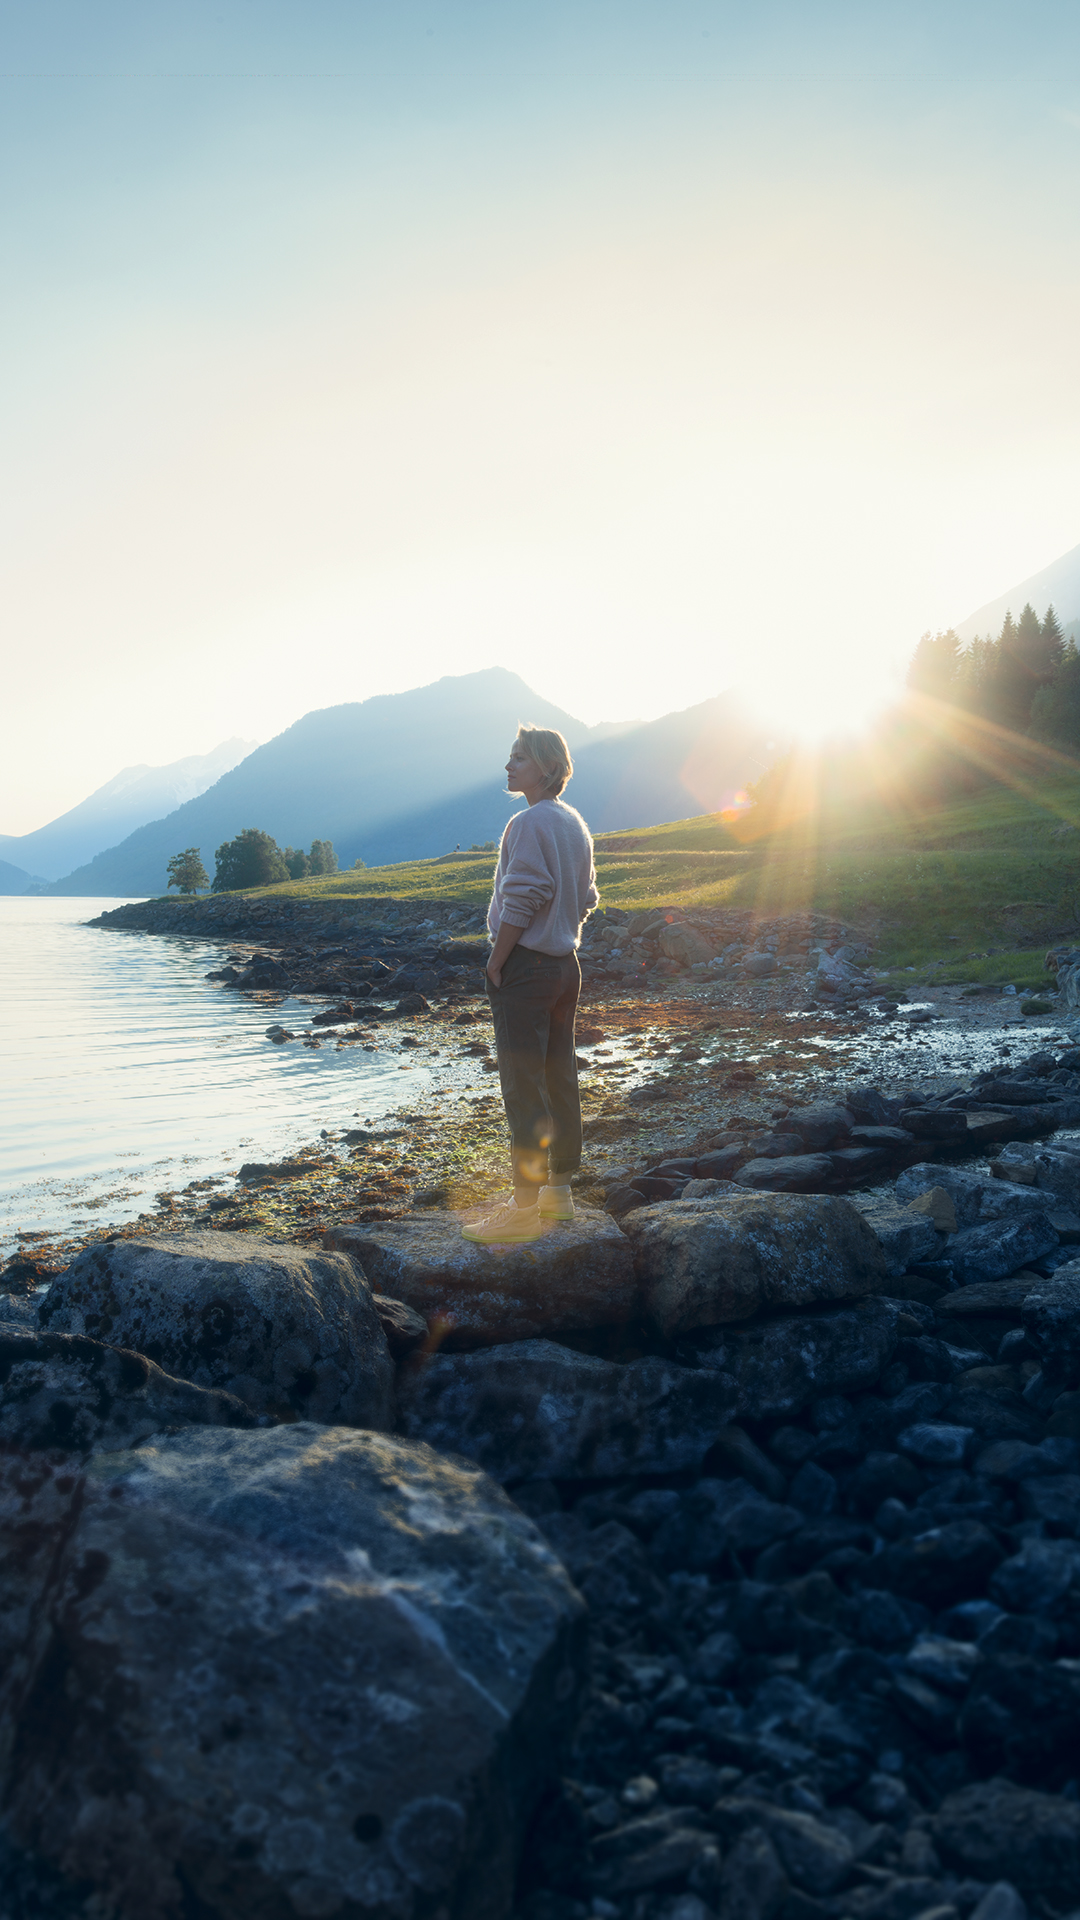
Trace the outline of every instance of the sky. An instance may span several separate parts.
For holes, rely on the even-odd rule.
[[[1080,542],[1080,254],[1080,11],[1072,4],[889,0],[380,0],[44,0],[20,9],[9,3],[0,43],[0,557],[3,625],[0,832],[39,827],[132,762],[166,763],[236,734],[266,740],[308,710],[502,663],[586,722],[652,717],[741,685],[783,728],[853,725],[897,688],[919,633],[951,624]]]

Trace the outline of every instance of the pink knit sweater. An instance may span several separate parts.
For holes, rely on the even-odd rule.
[[[493,942],[502,923],[525,929],[520,945],[545,953],[562,957],[577,948],[585,915],[598,903],[591,836],[581,816],[560,799],[546,799],[521,810],[508,821],[502,839],[487,924]]]

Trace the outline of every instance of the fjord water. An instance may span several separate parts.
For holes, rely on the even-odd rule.
[[[425,1068],[401,1072],[394,1057],[326,1044],[320,1050],[270,1044],[264,1031],[277,1017],[290,1024],[290,1013],[246,1000],[203,978],[230,949],[200,941],[92,928],[85,922],[119,900],[0,898],[0,1252],[12,1251],[19,1233],[76,1231],[152,1210],[157,1193],[253,1159],[271,1158],[318,1137],[320,1131],[377,1119],[430,1083]],[[293,1006],[291,1025],[306,1023],[309,1013]]]

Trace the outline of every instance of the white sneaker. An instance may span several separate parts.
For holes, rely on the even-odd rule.
[[[539,1206],[520,1207],[512,1200],[480,1219],[463,1226],[461,1232],[464,1239],[482,1244],[503,1244],[535,1240],[544,1232]]]
[[[575,1218],[575,1206],[569,1185],[562,1186],[546,1185],[540,1188],[538,1200],[539,1212],[544,1219],[568,1220]]]

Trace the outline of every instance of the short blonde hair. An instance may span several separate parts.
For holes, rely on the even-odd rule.
[[[573,765],[566,740],[559,731],[519,723],[517,740],[545,776],[545,782],[551,798],[560,795],[573,773]]]

